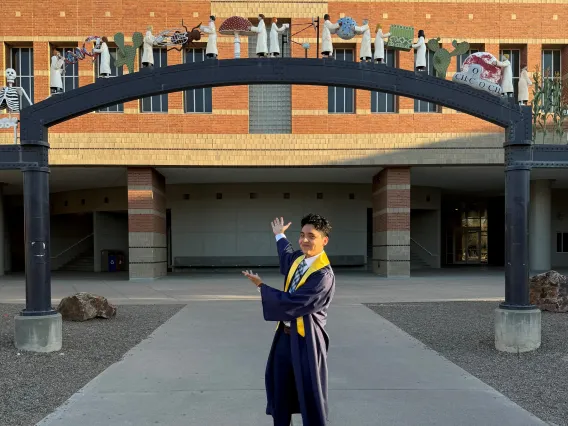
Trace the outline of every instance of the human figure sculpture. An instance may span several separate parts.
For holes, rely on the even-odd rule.
[[[363,26],[359,27],[360,26],[355,26],[355,32],[363,35],[361,43],[360,52],[360,60],[363,62],[371,62],[373,54],[372,53],[371,40],[371,36],[370,29],[368,24],[368,20],[364,19],[363,22]]]
[[[106,36],[101,37],[103,38],[97,40],[95,47],[92,51],[100,54],[100,58],[99,75],[101,77],[106,78],[110,77],[111,72],[110,61],[110,55],[108,47],[108,40]]]
[[[427,47],[425,41],[425,35],[424,30],[419,30],[418,35],[418,39],[417,43],[411,45],[416,51],[415,67],[416,71],[422,72],[426,72],[427,62],[426,57],[427,51]]]
[[[63,86],[62,75],[64,72],[65,61],[63,57],[58,50],[54,48],[52,51],[51,63],[50,68],[50,86],[51,94],[63,93]]]
[[[268,52],[267,43],[267,34],[266,27],[264,21],[265,17],[263,14],[259,14],[258,17],[259,21],[257,27],[251,27],[251,31],[258,33],[257,38],[256,51],[257,57],[266,57]]]
[[[23,95],[31,106],[32,102],[25,90],[21,87],[15,87],[13,86],[17,77],[16,71],[12,68],[8,68],[5,73],[6,77],[7,85],[6,87],[0,87],[0,111],[6,109],[10,113],[20,113],[20,97]]]
[[[149,67],[152,68],[154,64],[153,46],[156,39],[152,34],[153,26],[148,26],[143,42],[143,47],[142,66],[145,68]]]
[[[279,33],[283,33],[290,26],[287,24],[283,24],[279,29],[277,24],[278,20],[276,17],[272,17],[272,23],[270,33],[270,39],[269,56],[276,57],[280,56],[280,52]]]
[[[201,25],[199,29],[208,35],[208,39],[206,49],[206,54],[207,58],[214,59],[218,57],[217,40],[217,34],[216,30],[215,21],[216,20],[215,16],[211,15],[210,18],[209,25],[207,26]]]
[[[532,85],[532,81],[529,78],[526,65],[523,65],[520,76],[518,86],[518,101],[521,105],[525,104],[526,105],[529,99],[529,90],[528,86]]]
[[[502,94],[508,97],[513,97],[514,93],[513,78],[511,64],[508,54],[503,54],[500,62],[495,58],[494,64],[502,69],[502,74],[500,84],[502,88]]]
[[[377,23],[376,30],[376,35],[374,45],[375,50],[374,53],[374,58],[376,63],[383,63],[384,61],[385,51],[384,38],[389,37],[391,32],[383,34],[382,29],[382,25]]]
[[[329,14],[324,14],[324,24],[322,32],[322,56],[326,58],[333,57],[333,47],[331,35],[335,33],[340,27],[342,23],[337,23],[335,24],[331,23]]]

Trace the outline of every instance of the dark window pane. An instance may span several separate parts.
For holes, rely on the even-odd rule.
[[[557,233],[557,252],[562,252],[562,233]]]
[[[378,104],[378,96],[379,92],[373,91],[371,93],[371,111],[374,112],[381,112],[379,107]]]
[[[194,94],[194,90],[190,90],[186,91],[186,97],[185,101],[186,105],[186,112],[196,112],[194,108],[194,101],[195,103]]]
[[[328,112],[331,113],[337,112],[335,110],[335,87],[331,86],[328,86]]]
[[[145,112],[150,112],[151,110],[151,103],[152,105],[151,97],[145,97],[143,98],[142,99],[142,111]]]
[[[31,62],[30,53],[30,49],[26,48],[22,48],[21,51],[21,69],[20,74],[23,76],[28,76],[32,75],[31,68],[30,69]]]
[[[553,53],[553,67],[554,75],[559,74],[560,74],[561,70],[561,60],[560,58],[561,54],[560,50],[554,50]]]
[[[345,88],[345,112],[349,113],[353,113],[354,111],[354,89],[350,88]]]
[[[552,73],[552,52],[548,50],[544,50],[543,52],[542,65],[543,63],[542,69],[542,73],[545,77],[548,73]]]
[[[340,87],[336,88],[336,112],[340,113],[344,113],[345,111],[345,89]]]
[[[161,111],[163,112],[167,112],[168,110],[168,95],[166,94],[162,95],[161,96]]]
[[[568,233],[563,233],[563,245],[562,243],[563,252],[568,252]]]
[[[196,89],[195,91],[194,89],[195,95],[195,106],[196,112],[203,112],[204,108],[204,96],[203,89]]]
[[[210,113],[212,112],[212,88],[206,88],[205,90],[204,88],[205,94],[205,111],[203,112]]]

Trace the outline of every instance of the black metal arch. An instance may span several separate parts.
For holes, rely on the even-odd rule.
[[[516,128],[523,118],[522,108],[508,99],[492,95],[465,85],[410,71],[391,67],[381,64],[362,63],[331,60],[289,58],[267,59],[252,59],[207,60],[202,62],[183,64],[158,68],[144,68],[134,74],[108,79],[99,79],[94,83],[51,98],[22,110],[22,140],[47,140],[45,131],[48,127],[105,107],[145,97],[197,88],[260,84],[284,84],[330,86],[340,86],[373,91],[379,91],[435,103],[474,116],[505,128]]]
[[[530,169],[534,167],[568,167],[568,150],[566,146],[532,147],[532,107],[516,105],[512,99],[502,98],[456,83],[410,71],[398,69],[379,64],[358,63],[320,59],[280,58],[276,59],[248,59],[212,60],[145,70],[117,78],[99,79],[96,83],[50,98],[21,111],[20,146],[0,147],[0,168],[21,168],[24,176],[24,190],[26,249],[26,307],[22,315],[48,315],[52,313],[50,264],[48,130],[51,126],[108,106],[150,96],[191,89],[210,87],[263,84],[282,84],[336,86],[384,92],[435,103],[479,118],[504,128],[506,207],[505,230],[505,302],[500,306],[510,309],[529,309],[528,274],[528,217]]]

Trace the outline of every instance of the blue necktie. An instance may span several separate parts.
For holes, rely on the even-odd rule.
[[[303,260],[299,265],[291,281],[289,292],[292,293],[296,290],[296,288],[300,281],[305,271],[307,265],[306,264],[305,260]]]

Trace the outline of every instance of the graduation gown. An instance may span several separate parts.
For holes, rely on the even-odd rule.
[[[283,330],[283,321],[290,321],[291,325],[290,330],[292,361],[299,404],[292,412],[301,413],[304,426],[322,426],[326,424],[328,413],[327,392],[328,384],[327,353],[329,345],[329,337],[324,328],[327,320],[327,311],[335,290],[335,276],[324,251],[304,274],[293,294],[288,292],[291,279],[305,255],[300,251],[294,251],[291,245],[286,238],[281,238],[277,243],[281,273],[286,276],[284,292],[264,284],[260,285],[264,319],[268,321],[278,321],[267,364],[265,379],[267,398],[266,414],[274,416],[274,388],[282,385],[274,382],[274,354],[276,343]],[[307,356],[302,357],[300,353],[300,345],[305,345]]]

